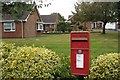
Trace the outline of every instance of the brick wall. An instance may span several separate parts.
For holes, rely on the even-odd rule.
[[[38,36],[42,33],[41,32],[37,32],[36,29],[36,22],[40,20],[39,19],[38,13],[36,8],[34,11],[34,12],[31,13],[27,21],[27,22],[24,23],[24,37],[31,37]]]
[[[2,38],[2,23],[0,23],[0,38]]]
[[[60,23],[59,22],[59,18],[57,14],[56,19],[56,24]]]
[[[52,26],[54,26],[54,31],[56,31],[57,25],[58,23],[59,25],[59,18],[57,14],[56,19],[56,24]]]
[[[92,29],[92,23],[90,22],[85,22],[81,23],[80,21],[80,25],[87,27],[87,29],[90,29],[88,30]]]

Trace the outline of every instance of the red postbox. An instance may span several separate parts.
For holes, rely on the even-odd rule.
[[[71,45],[70,43],[71,55],[71,73],[75,75],[79,75],[86,76],[89,74],[89,70],[90,58],[90,33],[86,31],[72,31],[70,34],[70,39]]]

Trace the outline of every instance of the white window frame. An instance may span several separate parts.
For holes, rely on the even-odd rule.
[[[38,31],[42,31],[43,29],[43,24],[39,23],[36,23],[36,30]]]
[[[4,27],[4,32],[15,32],[16,28],[15,30],[15,23],[11,22],[5,22],[3,23]],[[9,27],[8,28],[8,26],[9,26]]]

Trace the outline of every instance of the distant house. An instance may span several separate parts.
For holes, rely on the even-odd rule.
[[[77,28],[77,26],[84,26],[88,29],[87,30],[97,29],[101,29],[103,26],[103,22],[99,21],[95,22],[83,22],[79,21],[77,22],[73,25],[71,25],[71,29],[76,30]],[[74,22],[74,17],[73,19],[74,15],[72,16],[73,15],[69,15],[68,18],[67,22],[71,22],[69,23]]]
[[[21,16],[16,19],[19,21],[17,21],[13,18],[11,14],[6,13],[6,14],[2,14],[2,20],[0,22],[0,38],[22,38],[33,37],[41,35],[43,28],[43,24],[41,23],[43,23],[39,14],[37,7],[33,5],[32,9],[29,11],[25,11],[21,14],[23,15],[18,15]],[[26,5],[30,5],[32,4],[28,4]],[[4,11],[2,12],[4,13]]]
[[[58,15],[41,15],[41,16],[43,23],[43,28],[44,26],[43,30],[46,32],[55,32],[57,27],[57,25],[59,22]]]

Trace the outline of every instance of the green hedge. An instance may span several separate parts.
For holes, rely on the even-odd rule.
[[[97,59],[93,60],[91,66],[90,73],[90,77],[94,80],[94,79],[97,80],[120,80],[119,72],[120,66],[119,61],[120,57],[119,59],[120,55],[120,54],[116,53],[109,53],[107,54],[98,56]]]
[[[52,78],[56,77],[56,73],[59,72],[59,68],[61,64],[60,62],[61,60],[59,56],[54,52],[45,48],[33,47],[24,46],[22,47],[17,47],[13,45],[15,44],[9,44],[1,43],[0,46],[2,50],[2,59],[0,61],[2,61],[2,77],[3,79],[8,78]]]

